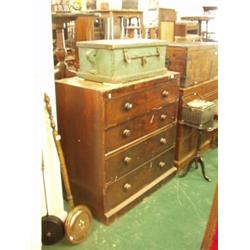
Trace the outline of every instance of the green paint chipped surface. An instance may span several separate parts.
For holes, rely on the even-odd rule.
[[[174,179],[146,198],[139,204],[108,227],[94,220],[91,234],[85,241],[78,245],[71,245],[64,240],[52,246],[43,246],[41,250],[57,250],[61,249],[80,250],[129,250],[133,249],[140,250],[198,250],[200,246],[206,225],[216,184],[217,171],[218,149],[208,150],[204,156],[207,175],[213,179],[211,183],[204,180],[201,174],[201,170],[192,168],[186,177],[182,178],[175,177]]]

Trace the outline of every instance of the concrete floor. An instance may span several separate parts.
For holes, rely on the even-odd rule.
[[[192,168],[186,177],[180,178],[176,176],[168,183],[146,198],[134,208],[121,217],[110,226],[106,226],[94,220],[91,233],[85,241],[78,245],[71,245],[64,240],[52,246],[43,246],[41,250],[57,250],[61,249],[80,250],[173,250],[196,250],[200,249],[200,245],[203,237],[217,180],[217,171],[218,149],[208,150],[203,156],[205,161],[207,175],[213,179],[211,183],[204,180],[201,174],[201,170]]]

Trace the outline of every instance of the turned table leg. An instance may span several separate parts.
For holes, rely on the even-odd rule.
[[[179,177],[183,177],[187,175],[187,174],[191,168],[194,162],[195,164],[195,168],[197,169],[199,165],[200,165],[203,177],[204,177],[204,179],[210,182],[212,180],[206,175],[205,170],[205,164],[202,158],[201,159],[200,151],[201,141],[201,137],[203,132],[204,131],[199,129],[198,132],[197,142],[196,147],[196,151],[195,155],[189,163],[187,169],[180,173],[179,176]]]
[[[68,69],[68,66],[66,62],[65,61],[66,53],[67,55],[66,50],[64,34],[63,23],[61,24],[57,24],[56,27],[56,45],[55,54],[58,61],[56,68],[55,78],[58,79],[75,76],[76,74],[75,72]]]

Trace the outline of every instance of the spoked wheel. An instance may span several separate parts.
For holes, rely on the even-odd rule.
[[[90,211],[86,206],[82,205],[77,205],[74,209],[70,211],[67,217],[64,225],[65,229],[65,236],[69,242],[73,244],[77,244],[83,241],[88,235],[90,231],[92,224],[92,215]]]
[[[51,215],[47,215],[43,217],[42,218],[42,241],[43,245],[51,245],[56,243],[60,241],[64,236],[64,224],[58,217]]]

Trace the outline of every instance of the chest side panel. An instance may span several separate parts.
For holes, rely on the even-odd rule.
[[[196,84],[211,79],[217,75],[218,66],[217,65],[217,48],[215,47],[203,47],[201,48],[190,48],[189,47],[188,52],[187,71],[187,77],[186,82],[190,85]]]
[[[103,201],[102,194],[104,179],[104,163],[103,154],[104,150],[103,145],[104,138],[103,133],[103,103],[102,94],[96,91],[80,87],[72,86],[70,84],[56,83],[56,95],[58,118],[58,124],[59,132],[62,137],[62,145],[68,170],[73,193],[74,197],[75,203],[84,203],[90,207],[94,213],[98,214],[103,206]]]

